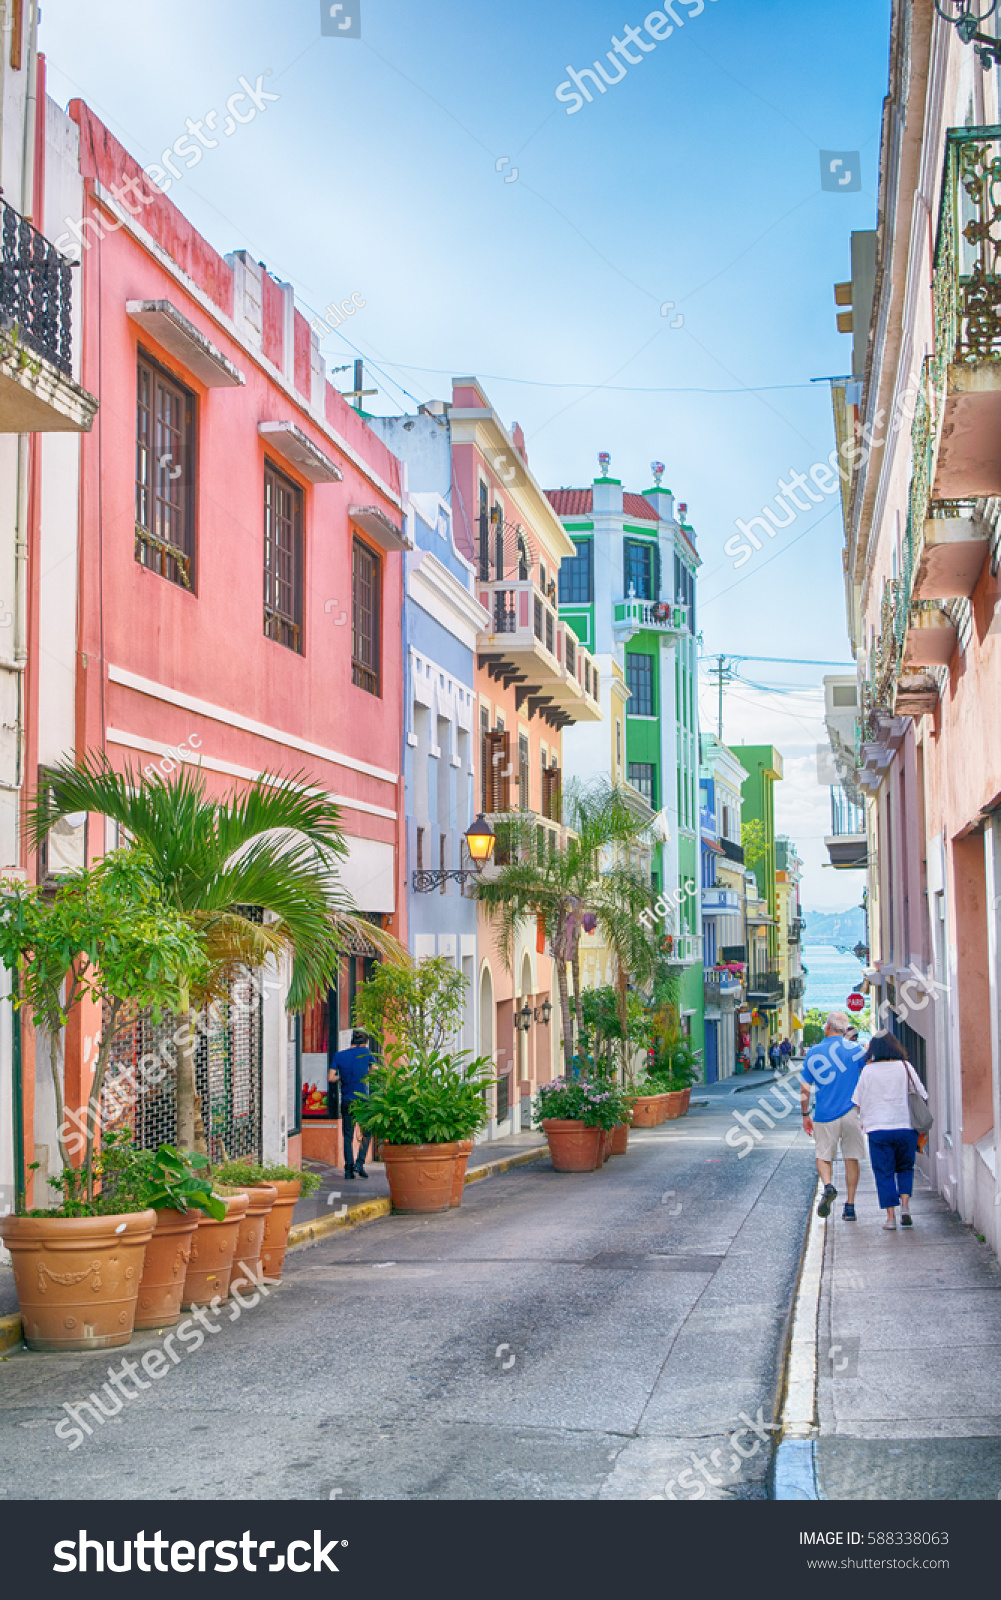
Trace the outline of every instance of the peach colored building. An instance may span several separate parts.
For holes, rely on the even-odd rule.
[[[476,566],[475,594],[491,620],[478,639],[476,669],[479,808],[495,821],[517,809],[534,825],[538,850],[559,848],[565,837],[562,825],[562,730],[572,722],[601,719],[601,684],[593,659],[558,615],[557,581],[561,559],[575,554],[574,547],[529,467],[523,433],[516,424],[509,433],[476,378],[454,378],[449,416],[453,465],[453,520],[457,544]],[[552,961],[533,924],[520,927],[513,956],[506,956],[481,911],[478,935],[478,990],[479,1050],[494,1057],[500,1082],[494,1096],[490,1136],[521,1128],[534,1089],[562,1070],[560,1014]],[[542,1008],[552,1007],[548,1023]]]

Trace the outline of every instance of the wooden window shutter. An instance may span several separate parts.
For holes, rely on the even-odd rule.
[[[485,734],[485,749],[488,763],[484,776],[484,792],[486,797],[488,814],[510,810],[511,767],[510,756],[510,731],[494,729]]]

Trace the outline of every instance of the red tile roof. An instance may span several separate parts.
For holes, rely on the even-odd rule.
[[[558,490],[546,491],[547,497],[560,517],[591,515],[593,510],[593,492],[591,488],[583,489],[563,488]],[[624,515],[632,520],[658,521],[658,514],[652,504],[641,495],[627,492],[623,496]]]

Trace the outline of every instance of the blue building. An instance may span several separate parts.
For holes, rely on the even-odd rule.
[[[405,501],[414,551],[406,555],[402,630],[406,679],[404,748],[402,754],[405,789],[409,950],[416,959],[445,955],[468,978],[462,1046],[471,1050],[476,1042],[477,904],[458,881],[442,878],[444,873],[470,867],[463,836],[475,817],[475,647],[478,632],[489,625],[489,616],[473,595],[474,567],[456,545],[453,526],[451,432],[446,410],[431,404],[412,416],[366,419],[404,465]]]

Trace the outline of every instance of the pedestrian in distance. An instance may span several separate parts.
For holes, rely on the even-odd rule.
[[[827,1018],[824,1039],[808,1050],[801,1077],[801,1108],[805,1132],[814,1137],[817,1169],[825,1188],[816,1211],[821,1219],[828,1216],[838,1192],[832,1181],[834,1161],[840,1148],[845,1165],[847,1195],[843,1210],[843,1220],[856,1222],[855,1199],[865,1147],[859,1113],[853,1098],[866,1056],[862,1047],[846,1038],[853,1025],[850,1018],[844,1011],[832,1011]],[[810,1114],[811,1094],[816,1091],[812,1118]]]
[[[778,1071],[780,1067],[782,1058],[778,1041],[773,1039],[770,1044],[769,1049],[769,1062],[770,1066],[773,1071]]]
[[[901,1208],[900,1226],[909,1230],[913,1225],[910,1209],[918,1135],[912,1124],[909,1096],[917,1093],[927,1102],[927,1092],[907,1057],[906,1049],[889,1033],[873,1036],[853,1097],[860,1114],[862,1127],[868,1139],[870,1158],[877,1186],[879,1205],[886,1210],[885,1231],[896,1231],[896,1208]]]
[[[335,1074],[340,1088],[341,1117],[346,1179],[368,1178],[364,1163],[370,1144],[370,1135],[361,1135],[357,1155],[354,1151],[355,1123],[351,1113],[353,1101],[367,1092],[366,1080],[374,1058],[369,1048],[367,1035],[356,1028],[351,1035],[350,1048],[334,1053],[327,1078]]]
[[[783,1037],[780,1046],[781,1064],[784,1071],[788,1071],[791,1065],[792,1047],[791,1043],[788,1037]]]
[[[758,1042],[754,1065],[755,1070],[766,1071],[766,1059],[764,1045],[760,1042]]]

